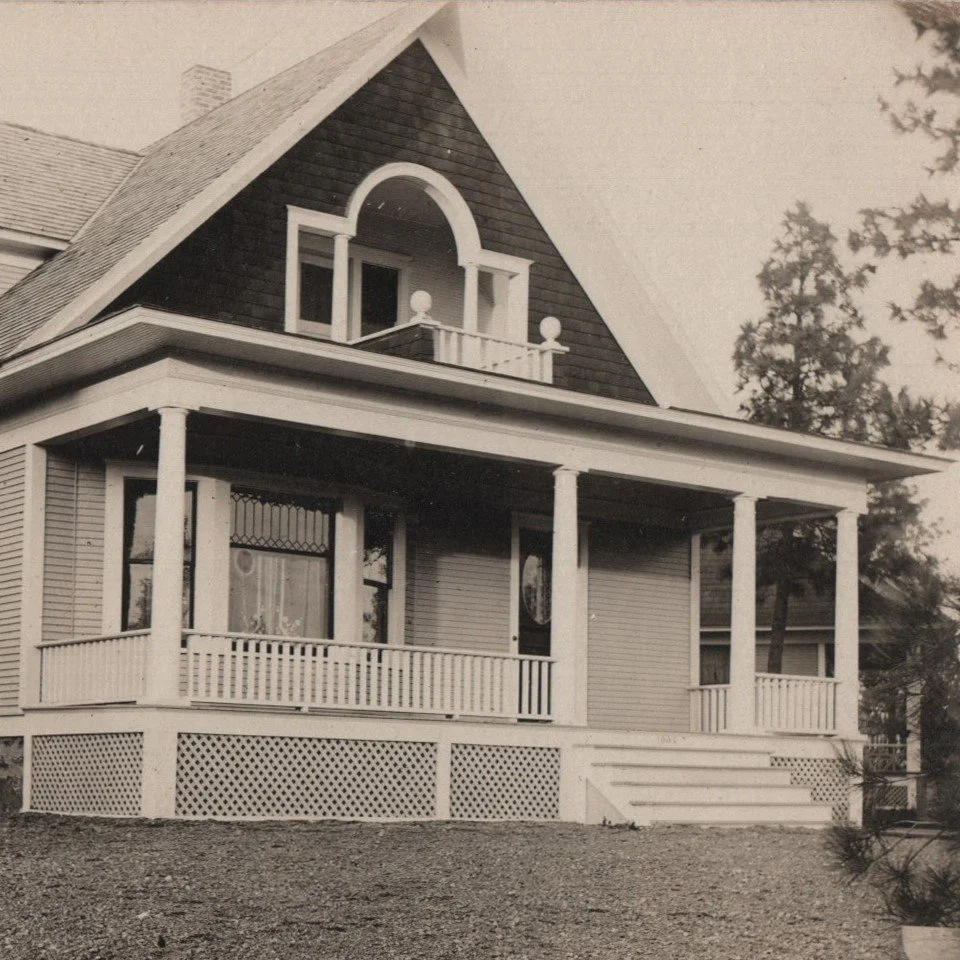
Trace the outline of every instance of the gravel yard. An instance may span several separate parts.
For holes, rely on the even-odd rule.
[[[867,890],[847,885],[824,851],[822,833],[774,829],[710,830],[682,827],[630,830],[560,825],[288,823],[250,824],[120,821],[20,816],[0,820],[0,951],[5,960],[171,958],[359,960],[526,957],[531,960],[695,958],[699,960],[792,960],[897,960],[899,928],[877,917],[875,901]]]

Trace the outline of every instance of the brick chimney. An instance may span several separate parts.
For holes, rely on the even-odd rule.
[[[232,95],[232,78],[229,72],[202,65],[194,65],[181,74],[180,94],[181,114],[181,121],[184,126],[230,99]]]

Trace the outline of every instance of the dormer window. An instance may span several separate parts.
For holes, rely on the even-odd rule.
[[[484,249],[471,211],[452,183],[432,170],[411,164],[388,164],[368,176],[353,193],[343,217],[289,206],[285,329],[289,332],[350,343],[374,350],[548,382],[552,380],[552,355],[566,350],[554,340],[543,344],[528,344],[528,260]],[[429,317],[410,308],[412,291],[428,291],[433,309]],[[397,327],[419,328],[402,334],[392,335]]]

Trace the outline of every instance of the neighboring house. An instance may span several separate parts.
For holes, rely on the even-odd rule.
[[[0,737],[24,738],[24,809],[120,816],[426,818],[822,823],[848,806],[834,745],[857,743],[857,521],[868,482],[940,471],[943,460],[767,429],[722,416],[679,331],[661,314],[572,182],[563,205],[541,202],[534,170],[504,166],[485,134],[484,115],[448,39],[454,10],[408,6],[216,108],[135,156],[8,128],[21,153],[1,155],[25,186],[2,208],[5,243],[30,247],[37,262],[0,299]],[[764,678],[755,671],[755,532],[758,519],[837,515],[839,528],[834,676]],[[698,530],[734,527],[730,684],[699,687]],[[217,100],[227,81],[217,70],[189,74]]]

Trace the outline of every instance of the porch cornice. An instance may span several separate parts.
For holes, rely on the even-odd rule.
[[[357,350],[349,346],[140,307],[135,307],[13,357],[0,366],[0,409],[59,387],[105,379],[145,360],[171,354],[183,357],[202,356],[299,373],[305,373],[416,394],[443,397],[607,427],[670,440],[705,444],[749,457],[760,455],[799,464],[827,465],[855,480],[874,482],[942,472],[954,459],[894,450],[865,444],[831,440],[752,424],[732,418],[603,398],[472,370],[432,364]]]

